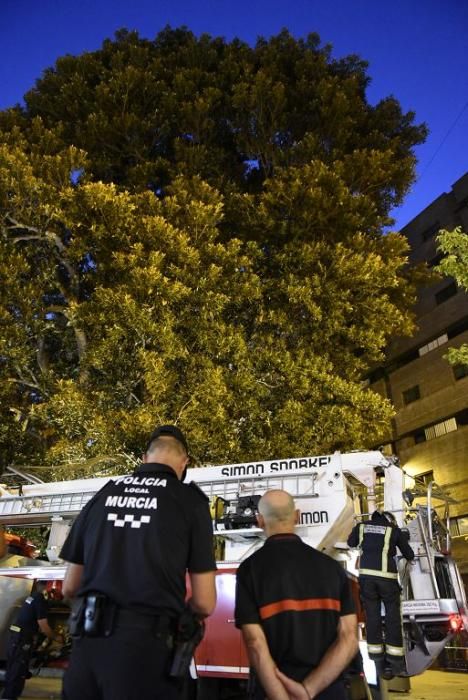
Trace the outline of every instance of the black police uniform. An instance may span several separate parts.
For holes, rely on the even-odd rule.
[[[179,683],[168,676],[174,631],[178,617],[183,610],[186,593],[186,571],[200,573],[214,570],[213,533],[207,498],[198,488],[185,485],[179,481],[173,469],[166,465],[146,463],[140,466],[132,475],[118,478],[109,483],[90,501],[75,522],[61,552],[64,560],[84,566],[78,597],[85,599],[94,592],[104,593],[110,604],[105,606],[106,632],[109,636],[82,636],[74,640],[70,665],[65,675],[63,697],[67,700],[171,700],[178,697]]]
[[[407,532],[390,523],[384,514],[375,510],[370,521],[365,521],[355,526],[348,539],[348,545],[352,547],[360,547],[361,551],[359,570],[360,574],[360,592],[366,615],[366,632],[369,657],[377,661],[388,662],[395,673],[402,673],[405,669],[401,611],[401,594],[395,558],[397,546],[407,560],[414,560],[414,552],[408,543],[409,537]],[[385,609],[385,645],[383,637],[381,607],[383,601]]]
[[[296,534],[278,534],[269,537],[263,547],[240,564],[237,575],[235,618],[237,627],[247,624],[260,624],[265,634],[271,655],[278,667],[287,675],[300,682],[318,665],[326,652],[336,639],[340,617],[356,612],[347,575],[338,563],[326,555],[307,545]],[[341,677],[317,696],[317,700],[344,700],[347,696]],[[265,693],[258,687],[255,697],[263,700]]]
[[[40,592],[35,592],[26,598],[21,607],[14,623],[10,626],[7,653],[5,684],[2,698],[16,700],[22,693],[29,674],[29,662],[34,646],[35,638],[39,630],[38,620],[47,619],[48,605],[44,595]]]

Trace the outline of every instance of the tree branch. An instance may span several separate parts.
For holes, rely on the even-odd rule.
[[[195,397],[193,396],[191,396],[185,403],[181,408],[177,415],[177,417],[175,421],[174,422],[177,426],[177,424],[183,413],[183,412],[187,407],[191,403],[192,403]]]
[[[48,395],[46,391],[45,392],[43,388],[36,384],[31,382],[28,382],[22,379],[19,379],[10,377],[6,379],[7,382],[20,384],[26,387],[39,391],[41,394]]]

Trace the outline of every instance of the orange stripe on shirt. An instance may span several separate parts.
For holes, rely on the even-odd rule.
[[[341,603],[338,599],[324,598],[316,598],[312,599],[305,599],[301,600],[295,599],[284,599],[261,607],[259,611],[261,619],[266,619],[279,613],[287,611],[327,610],[333,610],[339,612],[341,609]]]

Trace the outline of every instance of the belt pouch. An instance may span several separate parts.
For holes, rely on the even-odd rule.
[[[85,601],[84,613],[83,632],[85,636],[95,637],[104,636],[109,637],[114,631],[117,607],[105,594],[99,593],[91,593],[86,596]]]
[[[100,636],[103,634],[104,610],[107,597],[100,593],[93,593],[87,595],[85,599],[84,618],[84,632],[85,636]]]
[[[85,599],[80,597],[72,601],[71,612],[69,620],[69,629],[71,637],[77,637],[82,636],[83,632],[84,613],[85,607]]]

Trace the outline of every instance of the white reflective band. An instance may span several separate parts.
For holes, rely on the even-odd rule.
[[[212,665],[203,665],[197,664],[196,668],[198,672],[212,672],[236,674],[249,674],[249,667],[230,666]]]
[[[364,535],[364,525],[362,524],[360,524],[359,529],[359,539],[358,546],[361,547]]]
[[[391,536],[392,534],[392,530],[389,526],[386,530],[384,538],[384,544],[382,552],[382,571],[386,573],[388,570],[388,554]]]
[[[367,646],[368,652],[372,654],[376,654],[383,653],[384,649],[382,644],[372,644],[368,643]]]
[[[404,649],[403,647],[399,647],[393,646],[386,644],[386,653],[393,656],[404,656]]]
[[[366,569],[360,568],[359,571],[360,574],[386,578],[397,579],[398,577],[397,573],[387,572],[383,572],[378,570],[370,569]]]

